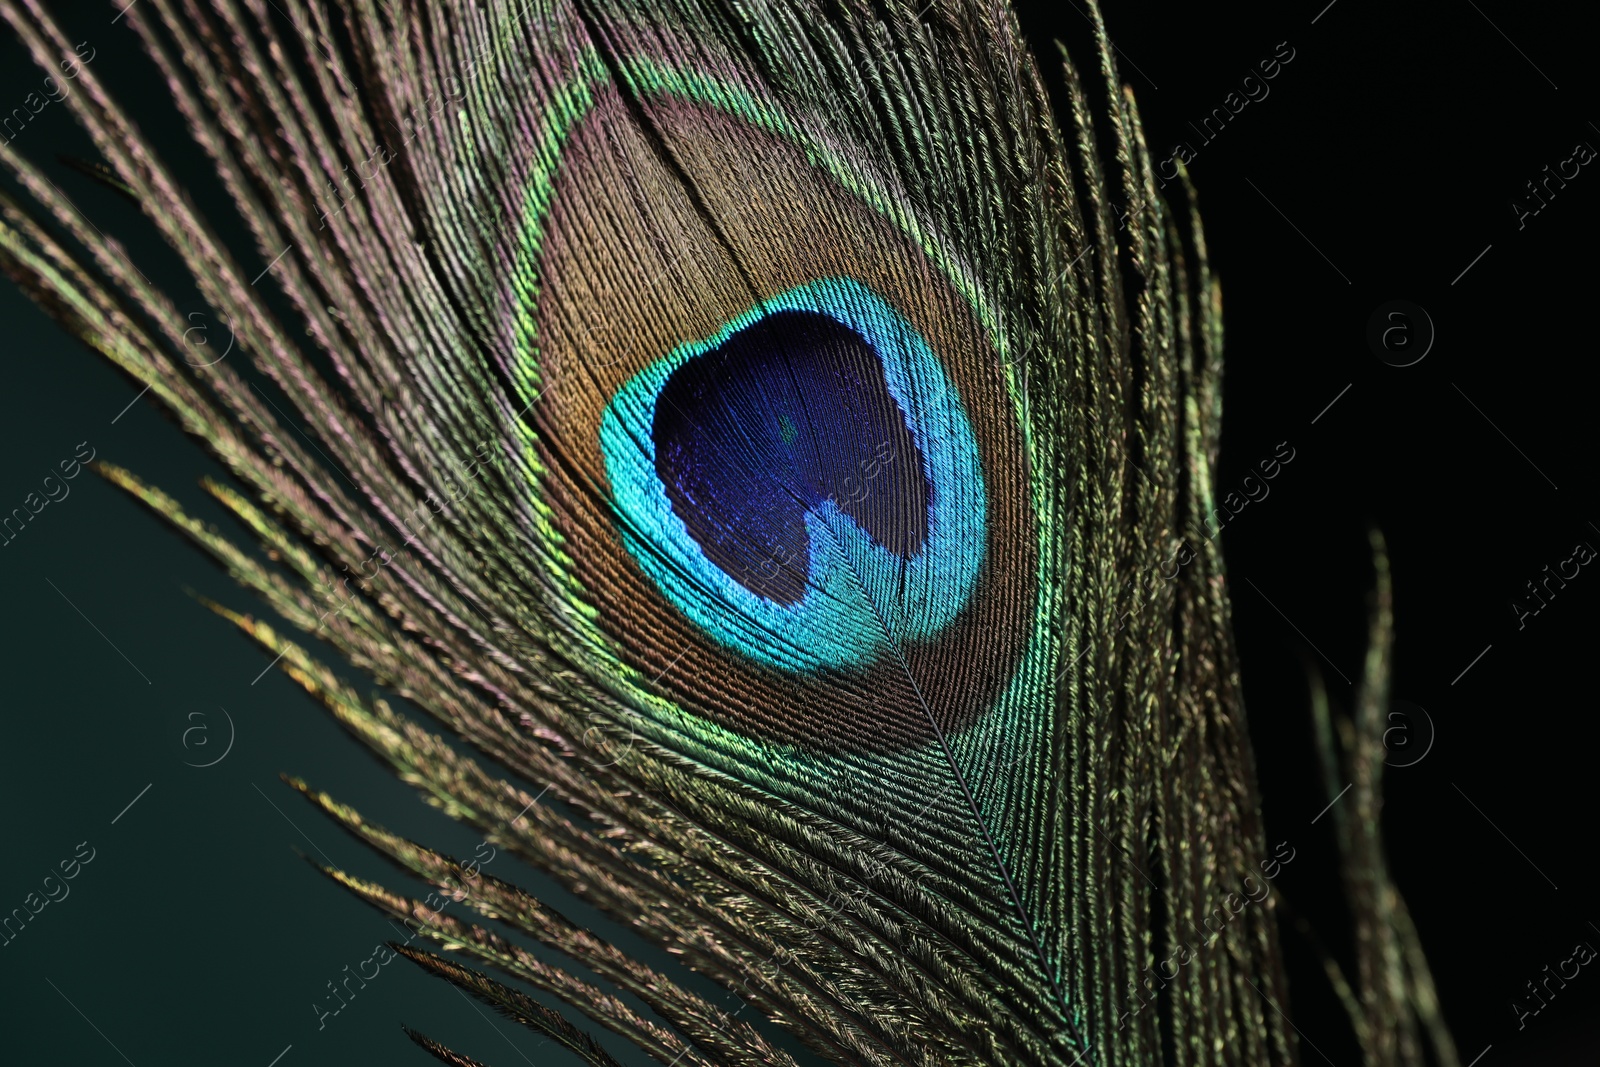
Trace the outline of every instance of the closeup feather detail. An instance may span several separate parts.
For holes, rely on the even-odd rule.
[[[25,198],[0,199],[0,266],[74,333],[137,381],[224,464],[234,481],[205,485],[260,546],[253,552],[118,466],[100,471],[209,553],[301,635],[213,604],[423,797],[739,997],[829,1062],[866,1064],[1295,1063],[1274,909],[1246,909],[1203,966],[1185,968],[1145,1007],[1144,972],[1266,856],[1218,546],[1190,535],[1211,515],[1220,418],[1221,312],[1190,190],[1171,205],[1158,196],[1137,115],[1092,2],[1094,70],[1035,64],[1007,7],[973,0],[505,0],[326,4],[145,0],[125,12],[256,245],[229,248],[88,66],[66,100],[104,160],[90,165],[140,205],[247,355],[199,367],[184,358],[186,321],[32,161],[0,144]],[[500,978],[557,999],[666,1064],[788,1064],[795,1056],[673,975],[643,964],[516,886],[375,826],[325,792],[290,781],[315,807],[403,870],[465,903],[456,916],[339,870],[326,875],[444,951],[394,950],[592,1065],[615,1062],[591,1031]],[[72,49],[38,0],[0,0],[0,10],[41,65]],[[357,694],[312,652],[314,638],[427,717]],[[1413,960],[1386,986],[1396,1011],[1426,985]],[[1344,828],[1344,849],[1376,859],[1374,831]],[[1415,1040],[1394,1038],[1380,1063],[1416,1062]],[[407,1030],[443,1063],[477,1062]],[[1396,916],[1381,870],[1365,889]]]

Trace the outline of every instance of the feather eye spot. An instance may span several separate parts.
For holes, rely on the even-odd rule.
[[[671,603],[719,642],[769,666],[795,671],[870,665],[893,643],[935,638],[964,607],[981,568],[985,542],[985,496],[976,443],[958,394],[923,337],[881,297],[850,279],[823,279],[788,291],[733,319],[710,337],[678,346],[623,384],[603,413],[600,434],[617,524],[629,553]]]

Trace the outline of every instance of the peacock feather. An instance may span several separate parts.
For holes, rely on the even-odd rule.
[[[67,327],[144,387],[233,474],[207,486],[245,533],[211,529],[127,470],[100,470],[224,565],[300,634],[215,605],[426,799],[662,946],[831,1062],[870,1064],[1285,1064],[1297,1059],[1273,908],[1244,909],[1215,953],[1156,988],[1146,973],[1271,854],[1255,793],[1220,550],[1197,532],[1212,512],[1220,410],[1221,308],[1187,182],[1172,202],[1158,194],[1131,92],[1121,86],[1097,9],[1090,65],[1035,61],[999,0],[488,0],[478,3],[145,0],[124,10],[255,244],[230,247],[87,65],[66,99],[103,158],[91,169],[139,203],[249,359],[185,360],[185,318],[27,157],[0,143],[24,196],[1,201],[0,266]],[[402,954],[595,1065],[615,1061],[552,997],[666,1064],[789,1064],[794,1056],[685,978],[633,958],[515,885],[374,825],[327,793],[292,779],[310,803],[404,870],[466,904],[449,916],[413,896],[328,868],[333,880],[435,943]],[[1394,935],[1378,928],[1357,990],[1375,1063],[1418,1062],[1415,960],[1395,971]],[[0,8],[39,64],[54,68],[73,45],[37,0],[4,0]],[[355,691],[318,657],[316,641],[409,701],[416,715]],[[1375,902],[1393,914],[1370,834],[1345,828]],[[475,1063],[416,1033],[418,1044],[447,1063]]]

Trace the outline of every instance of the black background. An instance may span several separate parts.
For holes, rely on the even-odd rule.
[[[1298,849],[1281,887],[1333,945],[1342,943],[1329,828],[1310,744],[1305,675],[1309,663],[1347,707],[1363,657],[1371,524],[1389,540],[1398,612],[1393,694],[1419,708],[1397,736],[1390,774],[1383,823],[1392,868],[1416,918],[1464,1064],[1592,1064],[1600,1051],[1600,978],[1589,967],[1521,1030],[1511,1000],[1582,940],[1600,946],[1593,815],[1597,727],[1592,662],[1600,579],[1586,569],[1520,629],[1510,602],[1584,540],[1600,548],[1592,455],[1594,238],[1600,179],[1591,163],[1520,226],[1511,202],[1583,142],[1599,148],[1590,34],[1575,11],[1483,2],[1405,5],[1318,1],[1215,9],[1120,2],[1106,14],[1155,156],[1186,139],[1226,311],[1227,370],[1221,487],[1231,487],[1286,440],[1296,458],[1222,534],[1271,837]],[[288,770],[423,840],[471,856],[477,836],[424,807],[286,679],[263,656],[187,592],[255,611],[246,595],[109,486],[86,474],[0,552],[3,864],[0,911],[9,912],[84,840],[96,851],[71,888],[0,951],[0,994],[9,1056],[79,1063],[242,1063],[424,1062],[397,1030],[404,1020],[495,1063],[548,1062],[553,1050],[404,964],[392,966],[319,1031],[313,1002],[395,930],[295,858],[294,849],[376,877],[384,870],[276,782]],[[0,291],[6,373],[0,435],[0,512],[19,504],[81,441],[226,525],[193,482],[217,469],[145,400],[123,410],[139,391],[8,288]],[[125,239],[141,269],[164,281],[173,268],[127,204],[49,161],[59,151],[90,155],[63,104],[51,103],[14,138],[100,227]],[[1303,1062],[1356,1063],[1356,1053],[1304,945],[1289,934]],[[68,21],[96,52],[92,66],[144,114],[160,91],[126,26],[85,7]],[[1399,298],[1424,307],[1438,335],[1422,362],[1399,368],[1378,359],[1365,339],[1373,310]],[[1207,145],[1191,129],[1283,42],[1295,58]],[[1086,66],[1084,8],[1067,0],[1022,13],[1036,45],[1063,34]],[[6,32],[0,106],[20,102],[42,79]],[[171,159],[186,155],[169,119],[146,127]],[[546,886],[503,856],[488,869]],[[245,263],[259,258],[242,232],[234,246]]]

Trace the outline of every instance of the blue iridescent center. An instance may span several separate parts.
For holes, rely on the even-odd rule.
[[[986,504],[976,442],[956,391],[921,335],[878,295],[850,279],[824,279],[798,287],[737,317],[708,339],[680,345],[622,385],[601,418],[600,437],[619,530],[630,553],[668,599],[720,643],[768,665],[791,671],[867,666],[895,643],[935,638],[966,605],[984,554]]]
[[[656,470],[676,515],[707,558],[750,590],[782,604],[797,604],[806,594],[810,555],[806,513],[831,500],[875,542],[904,559],[911,559],[926,541],[929,488],[921,459],[900,407],[889,393],[879,358],[865,339],[830,316],[811,311],[783,310],[771,313],[727,338],[720,346],[678,366],[658,395],[652,435],[656,450]]]

